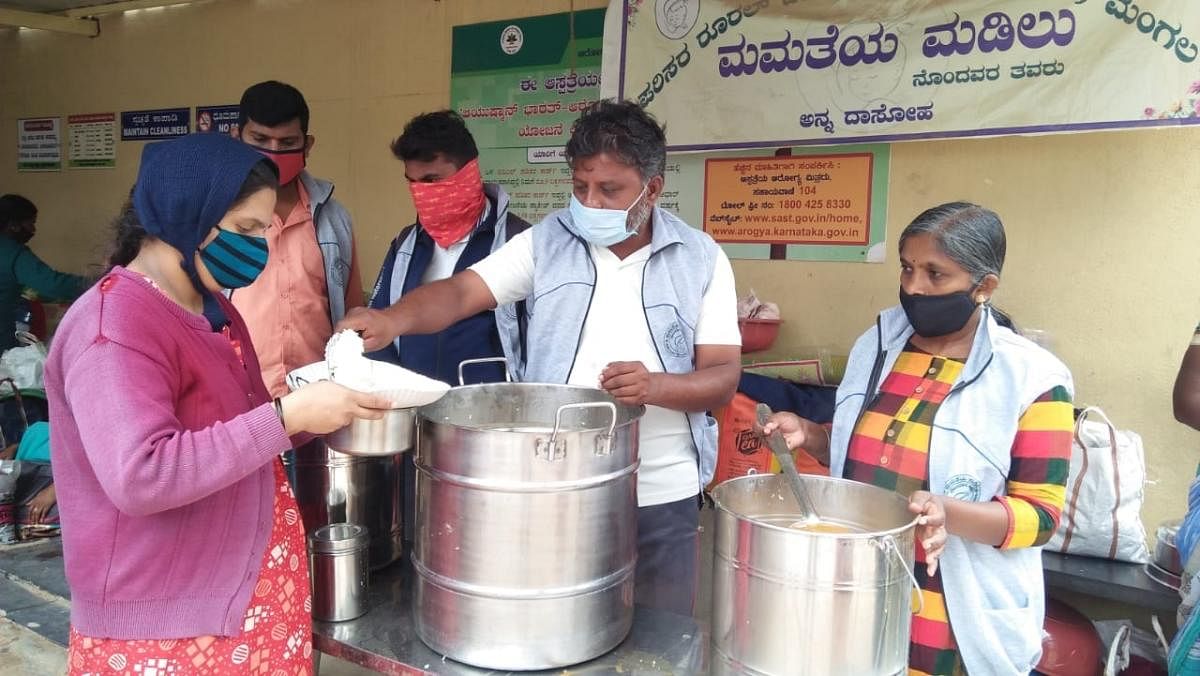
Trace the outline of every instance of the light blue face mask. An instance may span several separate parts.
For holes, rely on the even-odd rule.
[[[583,205],[572,193],[569,206],[575,233],[587,241],[598,246],[608,247],[619,243],[637,234],[638,228],[629,228],[629,214],[646,193],[648,183],[627,209],[612,209],[594,208]]]

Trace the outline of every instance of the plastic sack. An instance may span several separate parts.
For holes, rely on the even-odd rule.
[[[0,460],[0,544],[11,544],[18,541],[16,518],[16,490],[17,479],[20,473],[21,463],[13,460]]]
[[[747,296],[737,301],[737,310],[739,319],[780,319],[780,312],[778,306],[774,303],[761,301],[756,295],[752,288]]]
[[[1045,548],[1050,551],[1137,563],[1148,563],[1150,559],[1144,527],[1140,516],[1144,493],[1145,470],[1142,440],[1135,432],[1117,429],[1100,409],[1088,406],[1079,416],[1075,426],[1070,473],[1066,488],[1066,501],[1058,529]]]
[[[1135,627],[1129,619],[1103,620],[1093,622],[1106,650],[1104,676],[1117,676],[1134,671],[1139,662],[1151,668],[1151,673],[1165,673],[1167,669],[1167,662],[1165,640],[1156,616],[1151,616],[1155,631],[1151,632]]]
[[[39,343],[12,348],[0,355],[0,368],[10,376],[19,389],[44,389],[44,369],[47,353],[44,344]]]
[[[718,422],[718,456],[713,480],[706,489],[710,490],[727,479],[750,474],[769,473],[779,473],[783,470],[776,457],[770,450],[756,429],[756,400],[738,391],[728,405],[713,412]],[[829,470],[803,450],[797,449],[792,452],[797,470],[801,473],[828,476]]]

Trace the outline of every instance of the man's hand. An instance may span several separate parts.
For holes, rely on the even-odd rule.
[[[399,335],[390,316],[384,311],[359,307],[350,310],[342,320],[335,327],[334,331],[353,330],[360,334],[364,342],[364,349],[369,352],[375,351],[383,348],[390,344]]]
[[[385,348],[400,335],[425,335],[437,333],[466,318],[496,307],[497,303],[490,289],[477,273],[469,269],[445,279],[422,285],[408,293],[385,310],[358,308],[352,310],[336,325],[335,330],[354,330],[362,336],[365,350],[369,352]]]
[[[608,364],[602,372],[600,378],[600,386],[622,404],[635,406],[651,403],[656,400],[654,393],[654,378],[655,374],[651,374],[641,362],[613,362]]]

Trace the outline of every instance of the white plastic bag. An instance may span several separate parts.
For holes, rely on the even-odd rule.
[[[1117,676],[1131,665],[1133,656],[1139,657],[1163,668],[1167,668],[1166,643],[1157,616],[1151,616],[1155,632],[1150,632],[1133,626],[1132,621],[1125,619],[1093,621],[1106,653],[1104,676]]]
[[[780,319],[780,314],[778,306],[774,303],[761,301],[752,288],[747,296],[737,301],[737,310],[739,319]]]
[[[1135,432],[1117,429],[1099,408],[1089,406],[1080,414],[1075,426],[1069,477],[1066,488],[1066,500],[1059,526],[1045,549],[1066,554],[1089,556],[1136,563],[1150,562],[1145,531],[1140,514],[1144,496],[1145,467],[1142,440]]]
[[[47,353],[44,344],[40,343],[12,348],[0,355],[0,371],[6,372],[20,389],[44,389],[44,377],[43,372]]]

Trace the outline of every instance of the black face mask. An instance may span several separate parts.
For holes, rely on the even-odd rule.
[[[901,287],[899,296],[902,307],[916,334],[926,338],[938,337],[953,333],[963,328],[970,319],[977,306],[970,292],[963,291],[940,295],[908,295]]]

